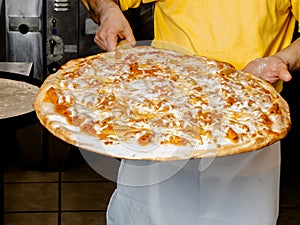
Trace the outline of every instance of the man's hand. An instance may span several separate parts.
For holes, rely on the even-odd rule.
[[[290,81],[292,78],[291,74],[289,73],[287,64],[279,57],[274,55],[274,56],[256,59],[247,64],[243,70],[243,71],[254,74],[255,75],[267,81],[272,84],[279,80],[288,81]]]
[[[94,39],[95,43],[105,50],[110,51],[115,49],[118,43],[119,38],[120,39],[124,39],[128,42],[133,46],[137,43],[135,39],[131,28],[127,20],[124,16],[121,11],[118,7],[112,7],[107,10],[101,15],[99,28],[96,34]]]
[[[137,43],[135,39],[130,25],[117,4],[112,0],[82,0],[83,3],[88,10],[91,16],[96,23],[99,24],[99,28],[94,38],[95,43],[104,50],[109,51],[114,50],[117,46],[119,40],[124,39],[133,46]]]

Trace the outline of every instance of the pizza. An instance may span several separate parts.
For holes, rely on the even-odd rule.
[[[32,105],[35,99],[37,92],[38,94],[39,87],[30,84],[22,81],[12,80],[13,79],[0,78],[0,119],[4,119],[13,117],[25,114],[34,111]]]
[[[251,74],[236,70],[231,64],[199,56],[183,54],[175,51],[147,46],[119,49],[69,61],[56,72],[47,77],[40,89],[34,102],[34,108],[41,123],[53,134],[66,142],[86,150],[114,157],[128,159],[166,161],[193,158],[224,156],[257,150],[269,145],[285,137],[290,129],[291,125],[289,107],[285,100],[275,90],[271,84]]]

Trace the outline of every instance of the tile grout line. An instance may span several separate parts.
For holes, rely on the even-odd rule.
[[[61,173],[62,175],[61,170],[59,170],[58,175],[58,225],[61,225],[61,211],[62,205],[61,207],[62,199],[61,201],[62,195],[62,188],[61,179],[62,181],[61,175]]]
[[[5,214],[33,214],[48,213],[46,214],[51,213],[57,213],[57,211],[55,210],[40,210],[42,211],[38,210],[17,210],[15,211],[6,211]]]

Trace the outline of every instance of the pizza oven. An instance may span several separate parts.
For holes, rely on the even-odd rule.
[[[79,0],[69,1],[71,0],[48,0],[45,9],[45,46],[46,66],[47,74],[55,72],[62,64],[73,58],[76,58],[98,53],[102,51],[93,41],[94,36],[99,26],[90,18],[89,14]]]
[[[79,0],[22,0],[4,0],[3,9],[5,16],[6,55],[7,61],[21,62],[26,61],[30,61],[34,63],[35,72],[34,77],[42,80],[48,75],[58,70],[62,64],[73,58],[77,58],[83,56],[91,54],[95,54],[102,51],[93,41],[93,37],[98,27],[89,16],[89,14]]]

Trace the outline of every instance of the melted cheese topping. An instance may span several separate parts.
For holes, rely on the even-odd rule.
[[[65,67],[59,82],[59,87],[49,89],[45,101],[51,101],[55,106],[56,113],[64,116],[69,124],[78,127],[80,131],[96,137],[105,145],[131,144],[145,147],[160,145],[168,145],[185,146],[205,150],[215,149],[223,146],[241,143],[258,136],[263,137],[269,133],[275,134],[284,124],[281,111],[276,106],[276,101],[279,97],[275,91],[271,92],[264,88],[266,84],[261,80],[250,75],[236,70],[229,64],[208,59],[204,57],[184,55],[171,51],[142,46],[126,50],[121,49],[114,52],[108,52],[79,62],[78,69],[74,72],[72,68]]]

